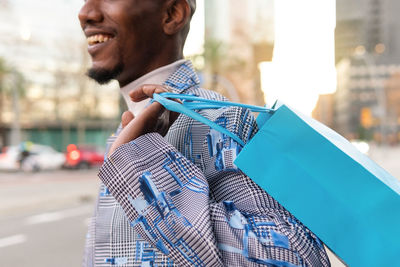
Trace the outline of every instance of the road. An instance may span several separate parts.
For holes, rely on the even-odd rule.
[[[65,267],[80,266],[82,257],[85,237],[89,218],[92,214],[94,206],[94,202],[98,189],[97,170],[87,171],[65,171],[45,172],[33,174],[15,173],[0,173],[0,267]]]
[[[92,205],[86,205],[82,207],[51,213],[46,213],[28,217],[19,217],[8,220],[2,220],[0,223],[0,249],[1,259],[0,266],[9,267],[17,267],[28,266],[32,267],[47,266],[53,266],[64,267],[79,266],[81,262],[85,234],[87,226],[87,218],[91,215]]]

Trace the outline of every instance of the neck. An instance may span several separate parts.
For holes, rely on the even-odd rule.
[[[169,51],[159,55],[154,58],[154,60],[150,60],[145,67],[141,67],[138,71],[133,70],[127,73],[122,73],[117,79],[119,83],[120,88],[121,88],[142,76],[150,72],[163,66],[168,65],[178,60],[183,59],[183,54],[182,50],[175,46],[175,49],[164,49],[164,51]]]

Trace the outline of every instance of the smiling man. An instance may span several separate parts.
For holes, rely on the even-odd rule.
[[[102,182],[95,211],[87,237],[84,266],[326,266],[330,264],[320,240],[270,196],[239,170],[233,162],[241,146],[226,136],[183,115],[171,114],[156,103],[144,106],[143,102],[151,98],[154,92],[169,91],[200,96],[208,99],[225,100],[221,95],[199,88],[199,80],[190,62],[183,60],[183,47],[189,28],[190,19],[195,9],[195,0],[86,0],[79,14],[80,23],[88,41],[88,51],[92,58],[92,66],[88,72],[89,76],[101,84],[116,78],[129,108],[122,116],[121,126],[108,141],[107,157],[98,174]],[[245,108],[228,108],[199,111],[203,116],[223,126],[241,138],[245,144],[258,131],[254,118]]]

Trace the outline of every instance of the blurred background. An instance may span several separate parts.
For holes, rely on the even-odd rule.
[[[86,49],[87,45],[76,17],[83,0],[0,0],[0,267],[19,266],[80,266],[88,220],[93,211],[98,189],[97,169],[102,162],[106,138],[114,131],[120,121],[120,115],[126,108],[122,100],[116,82],[101,87],[84,76],[90,62]],[[396,177],[400,179],[400,145],[400,20],[396,17],[400,6],[399,0],[278,0],[197,0],[197,9],[185,49],[185,56],[192,60],[201,78],[204,88],[215,90],[234,101],[259,105],[271,105],[278,99],[326,124],[340,133]],[[332,258],[335,266],[341,266],[337,259]]]

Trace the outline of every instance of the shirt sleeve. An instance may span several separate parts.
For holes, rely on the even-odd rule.
[[[121,205],[135,230],[150,243],[156,247],[163,253],[169,256],[176,263],[183,266],[223,266],[213,233],[210,219],[209,190],[207,181],[199,168],[185,158],[159,134],[151,133],[142,136],[127,144],[120,146],[108,159],[103,165],[100,171],[99,176],[112,194]]]
[[[101,168],[99,176],[103,182],[122,207],[135,230],[150,243],[180,266],[320,266],[329,266],[329,261],[319,240],[278,203],[233,165],[235,157],[240,151],[240,146],[231,139],[211,129],[204,138],[205,143],[203,155],[207,155],[201,168],[183,155],[160,135],[156,133],[147,134],[119,147],[106,161]],[[236,134],[246,143],[256,131],[255,119],[242,109],[227,109],[214,120]]]

